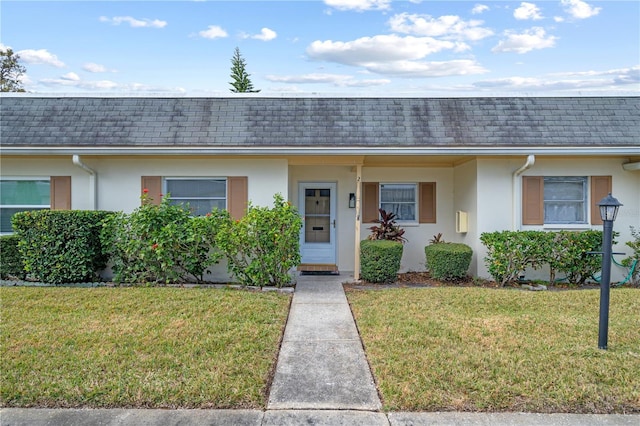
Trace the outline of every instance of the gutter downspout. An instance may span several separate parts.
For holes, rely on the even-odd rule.
[[[515,171],[513,172],[512,183],[512,230],[514,231],[518,230],[519,226],[518,215],[518,200],[516,196],[516,188],[518,188],[518,178],[523,172],[532,167],[535,163],[535,155],[528,155],[527,159],[524,165]]]
[[[81,168],[90,175],[90,198],[91,202],[92,210],[97,210],[97,172],[82,162],[79,155],[73,155],[72,160],[74,165]]]

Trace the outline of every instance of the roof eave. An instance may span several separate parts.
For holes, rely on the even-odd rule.
[[[264,147],[247,146],[207,147],[110,147],[106,146],[74,147],[32,146],[25,147],[12,146],[0,148],[0,155],[49,155],[53,156],[62,155],[95,155],[99,156],[112,155],[116,156],[125,155],[143,156],[148,155],[168,156],[173,155],[267,155],[271,156],[278,155],[403,155],[411,156],[420,155],[438,156],[445,155],[466,155],[477,156],[510,155],[603,155],[611,156],[618,155],[629,155],[636,156],[640,155],[640,146],[603,146],[599,147],[577,146],[547,147],[540,146],[496,147],[444,147],[440,146],[420,147],[281,147],[274,146]]]

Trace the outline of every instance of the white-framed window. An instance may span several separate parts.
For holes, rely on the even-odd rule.
[[[381,183],[379,196],[380,204],[380,208],[384,210],[388,213],[395,213],[397,222],[417,222],[418,218],[417,213],[417,183]]]
[[[181,205],[188,205],[194,215],[199,216],[205,215],[215,209],[227,209],[227,178],[197,177],[166,177],[164,180],[164,190],[166,194],[170,194],[172,204]]]
[[[0,233],[4,234],[13,232],[11,223],[11,219],[14,214],[22,211],[50,209],[51,205],[50,194],[50,178],[42,178],[15,177],[17,178],[2,178],[0,181]]]
[[[588,224],[588,178],[585,176],[562,176],[560,177],[544,177],[544,224]]]

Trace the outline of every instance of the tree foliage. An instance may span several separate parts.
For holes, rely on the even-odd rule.
[[[234,80],[230,83],[232,87],[230,90],[234,93],[256,93],[261,90],[255,90],[249,74],[246,70],[246,61],[242,56],[238,47],[236,47],[231,61],[232,65],[231,70],[231,78]]]
[[[20,80],[21,76],[26,72],[26,68],[19,63],[20,57],[19,55],[15,54],[11,48],[4,49],[0,49],[0,92],[25,92],[25,91]]]

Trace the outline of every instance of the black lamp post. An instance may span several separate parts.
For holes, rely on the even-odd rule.
[[[610,281],[612,248],[613,221],[615,221],[619,207],[623,205],[609,193],[607,196],[602,199],[599,203],[601,217],[603,221],[603,243],[602,272],[600,286],[600,308],[598,345],[599,349],[607,349],[608,334],[610,287]]]

